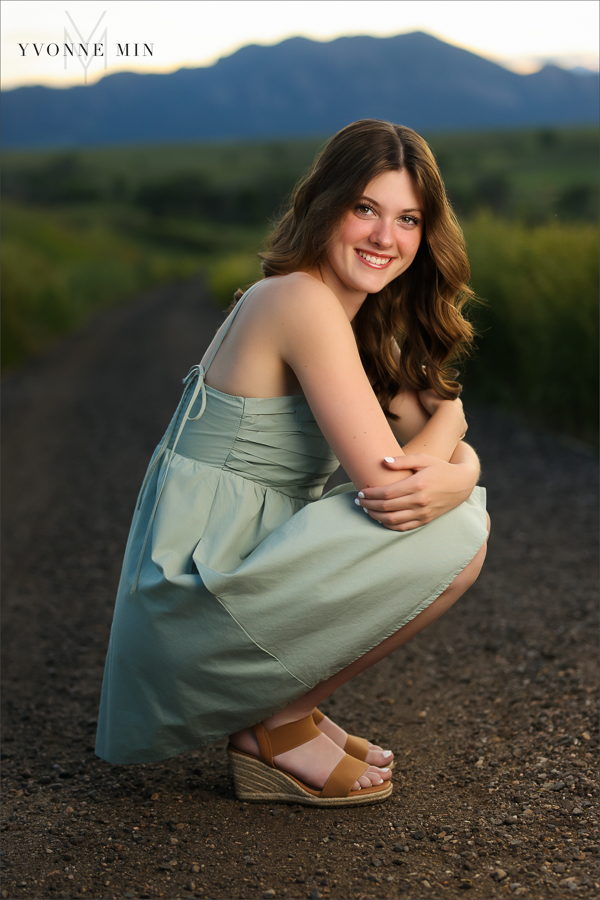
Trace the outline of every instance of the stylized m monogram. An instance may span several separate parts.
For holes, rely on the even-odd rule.
[[[90,54],[89,50],[90,42],[99,28],[106,14],[105,10],[101,15],[86,41],[68,11],[65,12],[80,40],[77,50],[75,49],[73,40],[67,30],[67,26],[64,26],[64,69],[67,70],[67,61],[70,56],[77,56],[84,70],[84,84],[87,84],[87,77],[88,69],[93,59],[98,58],[95,49],[98,45],[103,43],[105,52],[102,55],[104,59],[104,69],[107,69],[108,54],[107,51],[107,29],[105,25],[103,34],[94,39],[93,50]],[[72,49],[68,51],[69,43]]]

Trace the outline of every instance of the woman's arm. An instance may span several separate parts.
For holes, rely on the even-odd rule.
[[[392,530],[409,530],[428,523],[466,500],[479,480],[480,468],[476,452],[461,440],[457,445],[448,465],[444,460],[422,453],[411,455],[420,451],[421,433],[430,420],[431,412],[441,400],[431,391],[417,393],[414,389],[406,388],[397,394],[390,404],[390,411],[398,418],[389,420],[391,429],[407,454],[385,463],[387,467],[403,473],[411,469],[408,479],[404,474],[396,483],[364,490],[358,502],[372,517]]]
[[[418,392],[411,388],[405,388],[396,395],[390,404],[390,412],[397,418],[389,420],[390,427],[403,448],[404,454],[426,453],[448,461],[457,446],[451,447],[447,440],[451,433],[442,436],[444,440],[440,443],[440,436],[429,427],[432,414],[437,411],[439,407],[453,403],[455,408],[462,414],[462,402],[458,399],[454,401],[444,401],[432,389]],[[400,351],[398,345],[394,342],[395,355],[399,363]],[[463,416],[464,427],[460,437],[464,437],[468,426]]]
[[[311,277],[300,274],[286,277],[285,296],[281,293],[283,285],[271,283],[272,299],[272,325],[282,360],[293,369],[321,429],[346,472],[359,489],[390,484],[410,475],[410,471],[396,472],[387,466],[383,457],[400,457],[404,454],[380,406],[364,371],[349,320],[342,306],[330,289]],[[441,401],[420,435],[420,448],[449,461],[465,428],[462,408],[454,401]]]
[[[406,388],[398,393],[390,403],[390,412],[398,418],[388,420],[394,434],[402,446],[406,445],[424,429],[431,417],[420,401],[418,392],[411,388]]]

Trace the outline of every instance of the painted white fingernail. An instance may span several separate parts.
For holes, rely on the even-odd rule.
[[[361,507],[366,514],[368,515],[368,511],[367,508],[363,507]]]
[[[386,758],[392,756],[392,751],[386,750],[387,751],[383,751],[383,756]]]
[[[392,457],[385,457],[384,460],[389,463],[394,463],[395,461],[396,460]]]
[[[361,505],[359,499],[355,499],[354,501],[357,506],[360,506]]]
[[[363,492],[361,491],[358,492],[358,497],[362,499],[364,499],[365,496]]]

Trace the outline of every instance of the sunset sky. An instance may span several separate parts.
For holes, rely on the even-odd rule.
[[[83,68],[79,59],[69,60],[65,69],[62,47],[64,42],[99,41],[106,44],[106,57],[89,62],[88,84],[112,71],[167,72],[180,68],[207,65],[248,43],[273,44],[297,34],[323,42],[343,35],[362,34],[387,36],[419,30],[470,50],[522,73],[536,71],[547,61],[569,68],[581,66],[598,71],[599,4],[594,0],[411,0],[381,0],[377,3],[352,0],[186,0],[112,0],[73,2],[2,0],[2,89],[36,83],[60,88],[83,83]],[[130,60],[125,64],[117,58],[116,44],[153,44],[153,55]],[[50,43],[59,45],[59,56],[49,56],[45,50]]]

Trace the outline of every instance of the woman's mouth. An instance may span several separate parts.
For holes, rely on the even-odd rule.
[[[394,257],[378,256],[359,249],[354,248],[356,255],[367,265],[373,268],[382,269],[386,268],[394,261]]]

